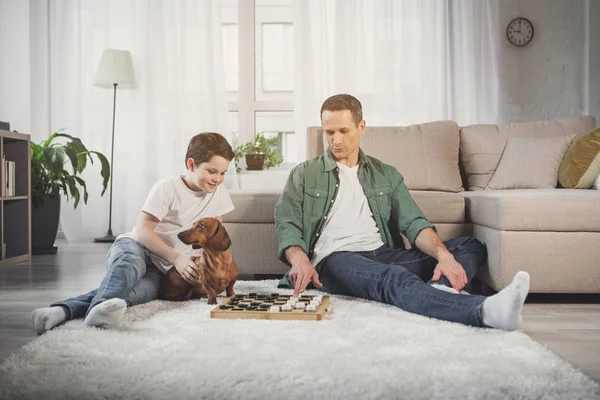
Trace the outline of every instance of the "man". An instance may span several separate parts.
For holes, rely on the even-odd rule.
[[[521,311],[529,289],[529,275],[522,271],[516,274],[511,284],[496,295],[489,297],[458,294],[476,275],[478,267],[486,260],[486,248],[472,237],[456,238],[443,243],[437,234],[434,226],[427,220],[411,197],[400,173],[393,167],[365,154],[360,148],[360,140],[366,125],[359,100],[346,94],[329,97],[321,106],[321,120],[328,146],[324,154],[300,164],[292,170],[275,210],[275,221],[279,244],[278,257],[292,268],[280,283],[280,287],[293,287],[296,296],[305,290],[310,282],[316,287],[333,294],[353,296],[391,304],[409,312],[468,325],[514,330],[522,327]],[[400,234],[405,234],[413,249],[405,249]]]

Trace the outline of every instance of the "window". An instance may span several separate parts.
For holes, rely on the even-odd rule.
[[[284,167],[289,167],[299,161],[300,157],[296,150],[293,114],[294,68],[294,35],[291,0],[221,0],[221,7],[226,85],[228,92],[230,125],[238,128],[233,133],[234,147],[251,140],[258,131],[270,137],[277,136],[280,140],[280,150],[284,158]]]

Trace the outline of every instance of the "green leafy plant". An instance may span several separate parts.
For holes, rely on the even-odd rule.
[[[274,137],[269,139],[265,137],[263,133],[257,133],[253,141],[241,145],[236,148],[234,153],[235,155],[235,162],[236,170],[238,173],[242,170],[238,167],[239,159],[248,155],[264,155],[264,168],[267,169],[278,166],[283,162],[283,156],[277,150],[279,143],[278,138]]]
[[[33,201],[37,207],[46,195],[57,197],[63,192],[69,201],[69,195],[74,199],[74,210],[78,205],[81,198],[80,188],[83,189],[83,202],[87,203],[88,195],[86,182],[79,176],[87,166],[88,160],[93,165],[95,155],[100,162],[101,166],[100,173],[103,179],[103,187],[101,196],[105,193],[110,176],[110,165],[106,157],[100,152],[88,150],[80,139],[64,133],[60,130],[52,134],[48,139],[38,144],[31,142],[31,178]],[[66,143],[54,142],[59,138],[66,138]],[[69,172],[66,168],[70,163],[73,173]]]

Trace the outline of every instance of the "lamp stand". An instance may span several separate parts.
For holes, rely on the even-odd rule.
[[[109,221],[107,233],[104,237],[94,239],[94,242],[99,243],[110,243],[114,242],[116,238],[113,234],[112,229],[112,196],[113,178],[113,174],[114,166],[113,168],[114,145],[115,118],[116,104],[116,97],[117,83],[114,83],[113,114],[112,134],[111,147],[110,170],[109,209]]]

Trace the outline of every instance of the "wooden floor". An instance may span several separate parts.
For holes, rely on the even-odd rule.
[[[0,268],[0,362],[7,356],[15,352],[23,345],[36,338],[30,320],[30,312],[35,308],[94,289],[100,282],[104,274],[104,262],[109,245],[89,243],[85,244],[72,244],[65,242],[58,242],[59,252],[53,256],[35,256],[32,261],[9,267]],[[543,303],[527,302],[524,310],[525,332],[534,340],[546,346],[580,370],[600,383],[600,304],[570,303],[548,303],[546,297]],[[589,301],[584,296],[582,302]]]

